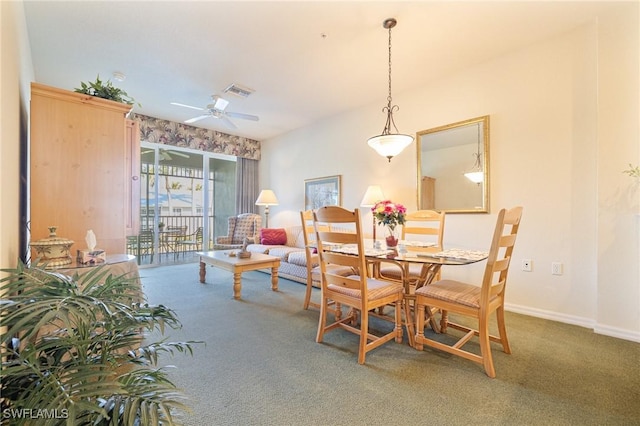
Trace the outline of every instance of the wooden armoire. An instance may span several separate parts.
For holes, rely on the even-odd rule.
[[[116,102],[32,82],[31,89],[30,174],[29,178],[30,196],[30,222],[31,242],[48,237],[50,226],[57,226],[57,235],[75,241],[70,251],[73,257],[78,249],[86,249],[85,237],[88,230],[93,230],[97,239],[97,248],[106,250],[107,255],[126,253],[126,236],[136,234],[139,226],[139,133],[137,123],[126,118],[132,106]]]

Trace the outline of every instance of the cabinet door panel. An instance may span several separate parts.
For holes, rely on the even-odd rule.
[[[31,164],[30,184],[31,240],[48,237],[48,226],[57,226],[59,235],[74,240],[72,255],[76,250],[86,248],[85,237],[87,231],[92,228],[98,240],[98,247],[112,254],[125,253],[125,212],[128,206],[126,201],[125,178],[129,172],[126,168],[125,117],[127,106],[113,102],[96,99],[88,99],[82,95],[34,84],[32,85],[30,158]],[[107,103],[104,108],[100,101]]]

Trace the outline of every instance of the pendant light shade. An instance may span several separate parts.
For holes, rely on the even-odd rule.
[[[477,137],[477,152],[473,154],[474,156],[474,165],[472,171],[465,173],[464,172],[464,176],[472,182],[478,184],[482,183],[484,180],[484,173],[482,163],[482,154],[480,148],[480,122],[477,125],[478,132]]]
[[[396,26],[397,22],[394,18],[388,18],[383,23],[383,27],[388,30],[389,35],[388,40],[388,72],[389,78],[387,104],[383,109],[387,116],[386,123],[384,128],[382,134],[373,137],[368,140],[368,145],[375,150],[379,154],[387,158],[390,163],[391,158],[402,152],[413,140],[413,136],[398,133],[393,117],[393,112],[399,109],[397,105],[392,106],[391,77],[391,29]],[[392,126],[396,133],[391,133]]]
[[[384,135],[384,134],[373,137],[368,140],[368,145],[376,151],[380,155],[388,158],[390,163],[391,158],[401,153],[413,140],[412,136],[401,134],[390,134]]]

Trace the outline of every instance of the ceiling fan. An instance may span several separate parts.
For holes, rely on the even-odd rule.
[[[211,117],[222,120],[229,128],[238,128],[229,118],[236,118],[254,121],[258,121],[260,117],[253,115],[237,112],[225,111],[229,103],[230,102],[218,95],[212,95],[211,98],[213,103],[209,104],[204,108],[196,107],[179,103],[171,102],[172,105],[189,108],[206,112],[205,114],[183,121],[188,124],[189,124]]]
[[[184,158],[191,158],[188,154],[176,151],[164,149],[160,149],[159,152],[160,161],[170,161],[173,159],[171,155],[176,156]],[[145,154],[153,153],[155,151],[152,149],[149,150],[143,151],[142,152],[143,156]]]

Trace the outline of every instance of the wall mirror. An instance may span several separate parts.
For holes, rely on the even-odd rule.
[[[490,180],[489,167],[489,116],[483,116],[418,132],[417,136],[418,208],[445,211],[449,213],[488,213]]]

